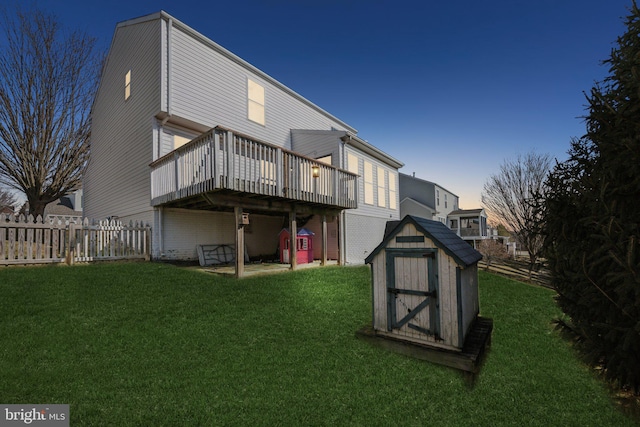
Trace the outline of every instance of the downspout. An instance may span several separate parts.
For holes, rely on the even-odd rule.
[[[341,265],[347,265],[347,248],[346,217],[346,210],[343,209],[340,213],[340,230],[341,246],[340,244],[341,252],[340,256],[341,260]],[[351,135],[347,132],[341,139],[343,141],[342,150],[342,167],[347,170],[346,153],[346,146],[351,140]],[[358,194],[357,190],[355,194]]]
[[[167,22],[166,56],[167,63],[166,66],[166,109],[167,115],[164,117],[158,130],[158,157],[160,157],[161,147],[161,136],[163,128],[171,117],[171,94],[172,90],[171,86],[172,56],[171,54],[172,50],[172,35],[173,19],[169,18]],[[159,208],[156,208],[157,213],[156,222],[158,241],[158,249],[157,251],[161,259],[165,257],[164,248],[164,207],[160,206]]]
[[[173,19],[169,18],[168,22],[167,35],[167,77],[166,75],[167,83],[167,97],[166,99],[167,117],[163,120],[163,126],[172,114],[171,107],[172,81],[172,35]]]

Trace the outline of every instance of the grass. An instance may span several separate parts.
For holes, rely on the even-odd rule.
[[[151,262],[62,267],[0,268],[0,403],[70,403],[71,425],[170,426],[220,425],[458,425],[621,426],[635,423],[615,408],[604,385],[576,359],[569,346],[552,331],[550,320],[558,314],[550,291],[480,272],[481,314],[494,319],[492,347],[474,388],[469,389],[458,371],[390,353],[355,338],[355,331],[370,321],[371,311],[369,270],[365,267],[349,268],[331,267],[237,280]]]

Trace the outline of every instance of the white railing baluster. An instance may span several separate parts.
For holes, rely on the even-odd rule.
[[[230,190],[350,208],[357,207],[357,175],[297,154],[279,147],[264,143],[223,128],[218,127],[151,163],[151,199],[154,206],[215,190]],[[313,166],[319,167],[319,177],[312,177],[312,171]]]

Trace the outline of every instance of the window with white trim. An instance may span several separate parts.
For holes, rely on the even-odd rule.
[[[173,149],[176,149],[184,145],[190,141],[191,141],[191,138],[185,137],[180,135],[174,134],[173,137]]]
[[[125,100],[128,100],[131,94],[131,70],[128,70],[128,71],[125,76]]]
[[[348,171],[355,174],[359,174],[359,172],[358,157],[352,153],[348,153],[347,156],[347,167]]]
[[[390,171],[388,175],[389,199],[389,208],[394,210],[397,209],[397,202],[396,177],[395,173],[391,172]]]
[[[332,156],[330,153],[329,155],[321,157],[316,158],[317,161],[328,165],[332,165]]]
[[[265,126],[265,94],[264,87],[252,80],[248,79],[247,84],[248,104],[247,108],[248,114],[248,119]]]
[[[385,171],[382,167],[378,166],[377,169],[377,188],[378,206],[382,207],[386,207],[386,196],[385,175]]]
[[[374,204],[374,195],[373,172],[373,166],[370,162],[364,161],[364,203],[372,205]]]

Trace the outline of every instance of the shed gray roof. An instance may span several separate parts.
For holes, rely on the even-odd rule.
[[[409,222],[413,223],[417,230],[425,234],[428,238],[432,240],[437,247],[443,250],[449,255],[455,259],[457,263],[465,267],[475,264],[482,259],[482,255],[468,243],[461,238],[444,224],[440,222],[409,215],[407,215],[400,221],[388,221],[383,241],[365,260],[366,263],[370,263],[375,255],[382,250],[393,237]]]

